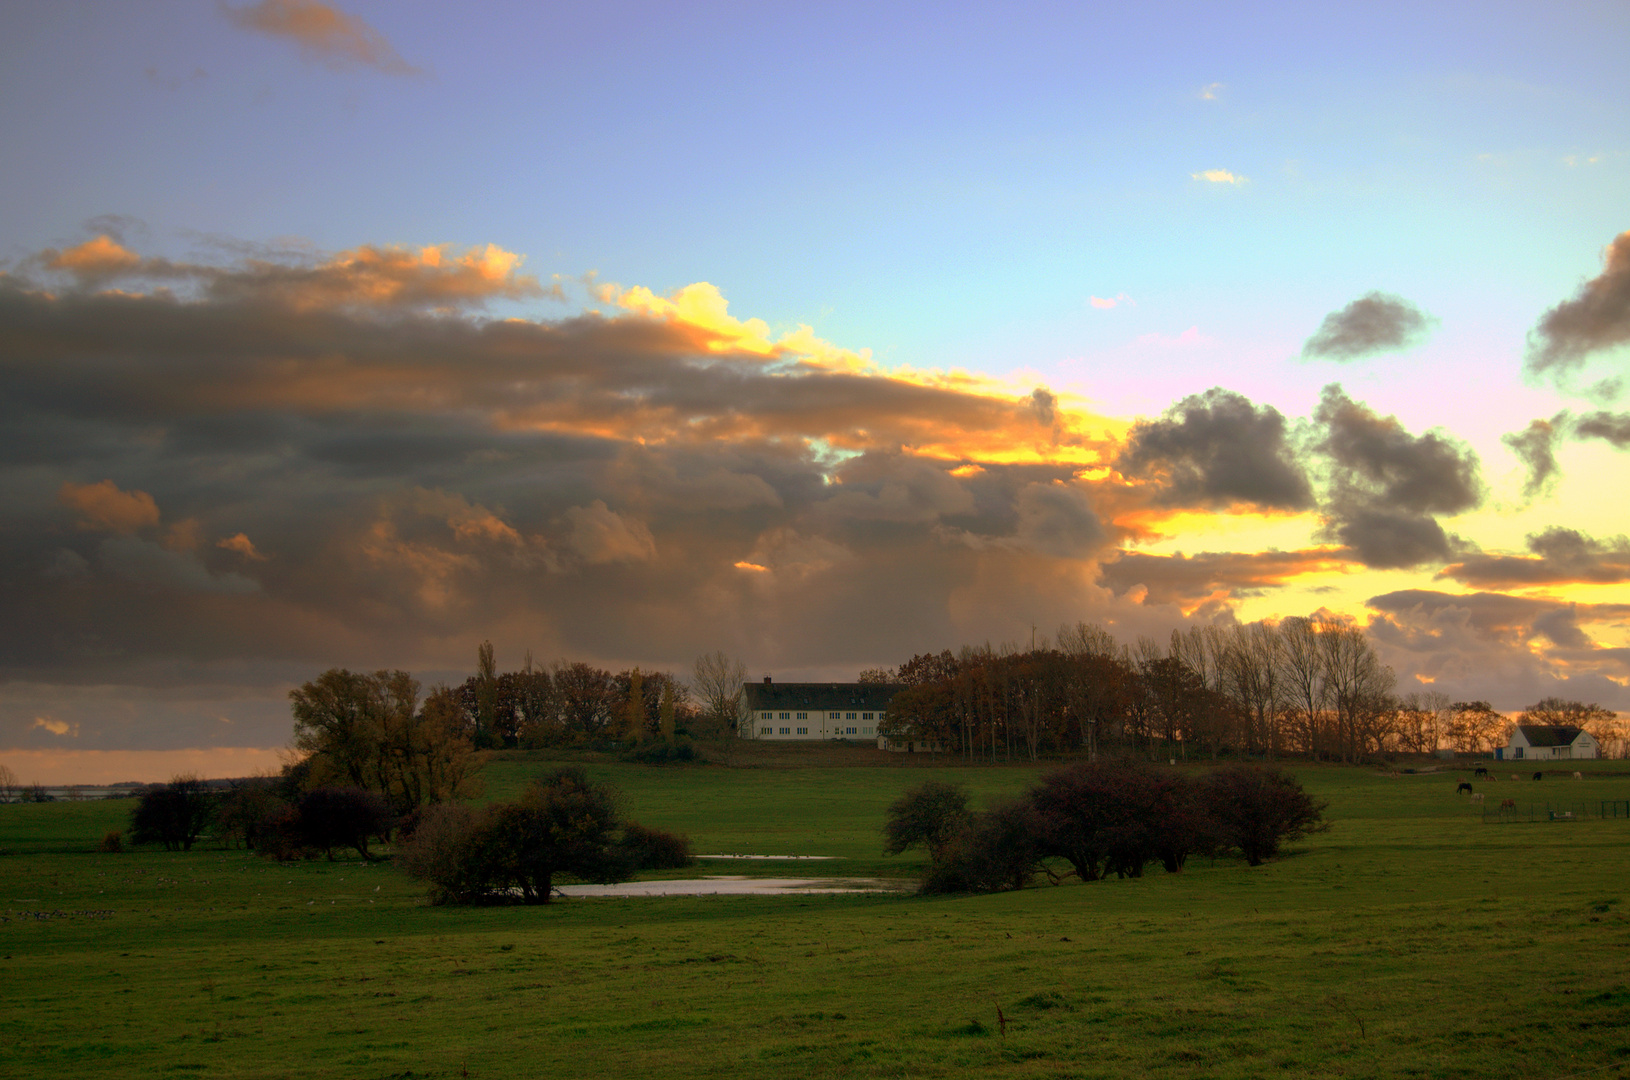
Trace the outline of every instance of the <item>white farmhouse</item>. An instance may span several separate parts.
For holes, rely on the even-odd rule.
[[[879,740],[878,728],[893,697],[904,687],[898,683],[774,683],[766,676],[761,683],[744,683],[743,702],[744,719],[738,730],[743,737],[774,741],[849,740],[874,742]]]
[[[1560,759],[1594,759],[1600,756],[1600,748],[1596,739],[1578,727],[1562,725],[1519,724],[1514,726],[1508,746],[1496,750],[1497,759],[1516,761],[1546,761]]]

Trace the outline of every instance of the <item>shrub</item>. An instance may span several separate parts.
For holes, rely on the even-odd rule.
[[[213,819],[215,800],[202,781],[190,776],[178,776],[166,785],[153,785],[142,793],[131,813],[130,839],[133,844],[162,843],[166,850],[190,850],[193,844]]]
[[[420,814],[410,837],[397,848],[395,861],[410,877],[429,883],[431,903],[439,905],[476,902],[483,887],[475,875],[471,849],[478,827],[478,815],[468,805],[460,803],[442,803],[425,808]]]
[[[1213,771],[1202,780],[1202,798],[1220,847],[1238,849],[1251,867],[1277,855],[1282,844],[1329,828],[1321,815],[1327,804],[1312,798],[1291,775],[1279,769],[1252,765],[1236,765]]]
[[[695,747],[689,738],[677,737],[671,742],[653,742],[636,748],[621,755],[621,760],[628,762],[648,764],[662,764],[693,761],[696,757]]]
[[[634,821],[623,822],[620,846],[625,856],[635,869],[663,869],[680,868],[693,865],[695,861],[688,838],[668,831],[644,826]]]
[[[359,787],[320,787],[307,792],[299,801],[293,821],[289,822],[302,845],[322,852],[332,861],[334,848],[354,848],[366,861],[374,858],[367,847],[371,838],[385,836],[394,823],[394,817],[384,799],[376,793]]]
[[[991,892],[1024,888],[1040,869],[1044,855],[1039,843],[1042,824],[1034,807],[1025,799],[1000,804],[989,811],[972,816],[961,830],[941,847],[921,882],[920,891],[924,893]]]
[[[113,830],[106,833],[98,846],[98,851],[104,853],[123,853],[122,833],[118,830]]]
[[[884,826],[885,854],[898,854],[917,846],[925,847],[936,862],[952,841],[962,837],[971,820],[966,791],[959,786],[931,780],[910,789],[888,807]]]
[[[568,767],[534,783],[516,802],[492,804],[479,814],[465,819],[457,808],[426,815],[408,846],[403,869],[429,883],[433,903],[475,903],[518,899],[527,904],[549,903],[555,875],[570,874],[585,880],[607,883],[625,878],[634,866],[627,852],[617,841],[618,822],[614,795],[609,788],[591,783],[582,769]]]

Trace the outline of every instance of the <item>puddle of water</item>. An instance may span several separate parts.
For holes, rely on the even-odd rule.
[[[910,883],[885,879],[753,878],[738,876],[711,876],[706,878],[659,881],[640,881],[609,885],[584,884],[560,886],[555,891],[565,896],[612,897],[725,895],[799,895],[902,891]]]

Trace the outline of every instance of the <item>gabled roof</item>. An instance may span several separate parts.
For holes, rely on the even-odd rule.
[[[746,707],[750,710],[854,710],[885,711],[893,697],[904,688],[904,684],[878,683],[748,683],[744,684]]]
[[[1581,728],[1575,726],[1557,725],[1520,724],[1516,726],[1531,747],[1555,747],[1570,746],[1583,732]]]

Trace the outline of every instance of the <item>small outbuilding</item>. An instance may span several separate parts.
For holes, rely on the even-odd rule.
[[[1581,728],[1563,725],[1517,724],[1513,729],[1508,746],[1496,749],[1496,759],[1514,761],[1545,761],[1561,759],[1594,759],[1600,757],[1600,746],[1596,739]]]

